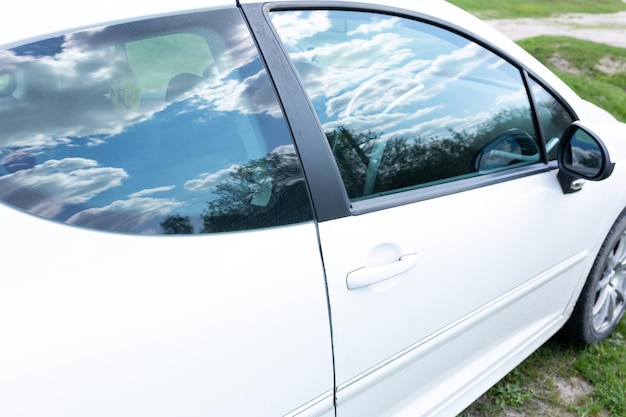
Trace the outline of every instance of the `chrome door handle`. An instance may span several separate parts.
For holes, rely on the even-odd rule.
[[[382,282],[394,277],[414,267],[417,263],[417,254],[409,254],[401,257],[396,261],[391,263],[379,266],[364,267],[348,273],[346,279],[347,288],[350,290],[356,289]]]

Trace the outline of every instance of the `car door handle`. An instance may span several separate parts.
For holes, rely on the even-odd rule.
[[[385,281],[398,275],[414,267],[417,263],[417,254],[409,254],[401,257],[398,260],[388,264],[378,266],[364,267],[351,272],[347,274],[346,282],[348,290],[353,290]]]

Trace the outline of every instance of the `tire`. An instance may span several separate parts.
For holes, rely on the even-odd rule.
[[[575,342],[586,344],[598,343],[609,336],[622,318],[626,308],[626,211],[620,215],[607,236],[597,256],[571,317],[564,327],[563,332],[566,337]]]

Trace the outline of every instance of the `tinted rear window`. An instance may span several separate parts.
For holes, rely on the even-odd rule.
[[[275,226],[311,220],[311,211],[298,158],[270,83],[243,20],[236,8],[93,29],[37,42],[0,52],[0,199],[30,213],[69,224],[102,230],[142,234],[181,234],[233,231]]]

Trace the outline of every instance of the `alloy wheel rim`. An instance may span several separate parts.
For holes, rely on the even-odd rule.
[[[601,278],[597,284],[594,304],[592,310],[592,324],[594,329],[597,333],[601,333],[613,327],[620,319],[623,313],[626,303],[626,232],[624,232],[608,256],[606,265]]]

